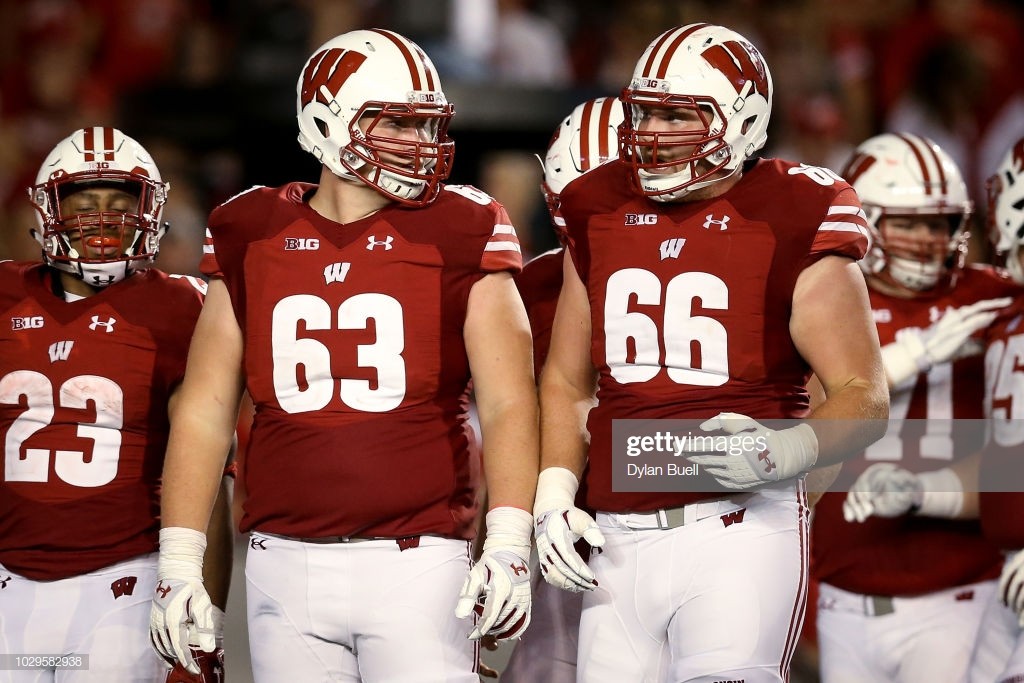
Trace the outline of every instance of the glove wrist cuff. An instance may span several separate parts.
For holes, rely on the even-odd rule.
[[[817,436],[810,424],[804,423],[785,430],[790,441],[787,451],[794,456],[784,469],[781,478],[787,478],[794,477],[812,468],[817,463],[819,448]]]
[[[160,550],[158,564],[158,579],[173,577],[179,579],[190,579],[202,581],[203,558],[205,553],[207,542],[206,535],[202,532],[193,529],[181,527],[168,527],[160,530],[159,538],[160,544]]]
[[[963,508],[964,496],[962,483],[957,474],[949,468],[944,468],[940,470],[922,473],[917,477],[922,489],[919,505],[913,513],[919,516],[925,516],[941,518],[954,518],[958,517]]]
[[[571,471],[562,467],[550,467],[541,471],[538,478],[537,491],[534,507],[534,518],[538,517],[544,513],[554,509],[569,509],[575,506],[575,497],[579,487],[579,481]]]

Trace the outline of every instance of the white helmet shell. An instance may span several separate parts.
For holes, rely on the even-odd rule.
[[[436,69],[420,47],[403,36],[388,30],[370,29],[352,31],[333,38],[315,50],[304,66],[296,87],[296,103],[300,145],[340,178],[365,182],[388,198],[412,206],[426,205],[436,198],[441,183],[450,172],[455,146],[446,132],[454,110],[444,95]],[[426,140],[415,142],[388,137],[374,130],[384,117],[412,119],[424,127]],[[358,121],[367,116],[376,116],[374,121],[362,128]]]
[[[696,190],[733,175],[745,161],[764,146],[772,107],[773,85],[770,72],[759,50],[742,35],[724,27],[702,23],[673,28],[662,34],[649,45],[637,63],[630,83],[621,96],[631,110],[621,137],[621,156],[633,164],[636,183],[642,193],[658,201],[675,201]],[[652,107],[673,108],[684,107],[698,111],[704,128],[682,132],[645,132],[638,129],[645,110]],[[687,156],[661,160],[657,151],[670,147],[688,147],[692,150]]]
[[[872,247],[860,264],[867,274],[877,274],[886,272],[899,284],[916,291],[932,289],[944,278],[952,278],[963,265],[969,236],[967,226],[973,207],[960,171],[950,156],[931,140],[911,133],[886,133],[867,139],[856,148],[841,174],[853,187],[860,197],[872,238]],[[923,263],[891,254],[880,227],[882,218],[893,216],[945,216],[952,222],[945,258],[942,263]]]
[[[994,175],[989,178],[987,183],[988,197],[989,237],[997,254],[1006,256],[1006,267],[1011,276],[1019,284],[1024,284],[1024,272],[1018,256],[1024,236],[1024,137],[1015,143],[1002,158]]]
[[[44,261],[52,267],[74,275],[93,287],[104,287],[122,280],[139,267],[151,264],[159,252],[159,242],[166,228],[160,221],[170,185],[162,181],[160,173],[152,158],[142,145],[119,130],[111,127],[91,127],[78,130],[57,144],[45,159],[36,176],[36,184],[29,189],[29,197],[36,209],[39,229],[32,234],[42,246]],[[120,187],[139,197],[137,211],[127,213],[111,212],[62,216],[60,201],[84,186]],[[90,256],[78,252],[72,244],[85,230],[119,240],[122,248],[119,254]]]

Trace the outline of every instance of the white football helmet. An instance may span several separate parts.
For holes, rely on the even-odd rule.
[[[919,291],[935,288],[942,280],[951,283],[964,264],[969,236],[968,225],[973,206],[960,171],[950,156],[931,140],[911,133],[886,133],[867,139],[856,148],[840,174],[854,187],[860,197],[872,238],[871,248],[860,264],[867,274],[887,277],[909,289]],[[882,230],[882,219],[892,217],[941,216],[949,221],[949,233],[940,246],[941,258],[913,258],[895,253],[899,246],[887,242]]]
[[[160,222],[170,184],[163,182],[151,155],[135,140],[112,127],[90,127],[76,131],[56,145],[44,161],[38,172],[35,185],[29,188],[29,196],[38,213],[39,230],[32,230],[33,237],[43,246],[43,259],[49,266],[74,275],[93,287],[104,287],[122,280],[139,267],[152,263],[159,251],[159,242],[167,227]],[[138,196],[138,206],[134,212],[97,212],[63,216],[60,204],[63,199],[88,186],[114,187]],[[99,243],[116,240],[121,246],[120,253],[95,256],[79,253],[71,242],[84,243],[86,239]]]
[[[603,97],[585,102],[577,106],[554,131],[542,164],[544,171],[544,179],[541,186],[553,225],[561,241],[566,227],[559,211],[559,195],[570,181],[618,156],[618,128],[625,116],[621,101],[615,98]]]
[[[620,129],[621,157],[633,164],[635,180],[641,192],[657,201],[674,201],[693,191],[734,175],[743,162],[764,146],[772,106],[773,88],[771,75],[763,58],[755,46],[735,31],[716,25],[696,23],[666,31],[650,44],[637,62],[630,85],[621,94],[630,114]],[[645,132],[638,130],[645,108],[689,108],[697,112],[704,125],[701,129],[682,132]],[[687,147],[693,149],[687,156],[668,159],[658,152],[673,147]]]
[[[1019,284],[1024,284],[1024,270],[1018,256],[1024,236],[1024,138],[1022,138],[1004,155],[995,174],[987,180],[988,201],[989,238],[997,254],[1006,257],[1005,265],[1012,278]]]
[[[339,177],[366,183],[388,198],[410,206],[425,206],[436,198],[442,181],[450,174],[455,145],[446,133],[454,110],[443,93],[437,72],[429,58],[415,43],[392,31],[371,29],[352,31],[333,38],[316,50],[306,63],[297,84],[297,114],[300,145]],[[418,142],[392,137],[377,128],[383,118],[394,118],[425,129],[425,139]],[[360,118],[375,117],[362,129],[359,124]]]

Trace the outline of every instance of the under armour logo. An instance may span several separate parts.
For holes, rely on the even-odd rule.
[[[107,333],[112,333],[114,324],[117,322],[112,316],[106,321],[101,321],[97,315],[91,317],[92,321],[89,326],[89,330],[96,330],[100,327],[104,327]]]
[[[730,512],[720,516],[720,518],[723,523],[724,527],[728,527],[733,524],[742,523],[745,515],[745,508],[741,508],[741,509]]]
[[[520,564],[518,565],[514,564],[510,564],[510,568],[512,569],[516,576],[523,574],[528,574],[528,569],[525,564]]]
[[[70,340],[66,340],[64,341],[56,342],[50,345],[48,351],[51,363],[68,360],[69,356],[75,342]]]
[[[250,549],[254,549],[265,550],[267,549],[265,545],[266,539],[261,538],[251,537],[250,540]]]
[[[111,589],[115,600],[123,596],[130,596],[132,595],[137,582],[137,576],[127,576],[116,580],[111,585]]]
[[[718,225],[720,231],[724,231],[727,230],[727,225],[731,217],[725,214],[721,219],[714,218],[713,214],[707,214],[703,227],[710,230],[712,226]]]
[[[101,275],[92,275],[91,277],[93,285],[99,287],[107,286],[114,283],[116,277],[112,275],[105,276]]]
[[[775,464],[770,458],[770,454],[768,450],[762,450],[758,455],[758,460],[766,464],[764,470],[766,473],[770,473],[777,468]]]
[[[377,240],[375,235],[368,236],[368,243],[366,249],[371,251],[378,246],[383,246],[385,250],[390,250],[393,248],[392,244],[394,240],[394,237],[390,235],[386,236],[384,240]]]
[[[166,598],[171,590],[171,586],[164,586],[162,580],[160,580],[157,587],[156,586],[155,592],[159,594],[160,598]]]
[[[0,579],[0,590],[5,589],[7,586],[8,582],[12,580],[12,576],[9,576],[4,579]]]

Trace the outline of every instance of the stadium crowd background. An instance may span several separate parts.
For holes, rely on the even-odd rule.
[[[537,254],[555,244],[540,191],[541,169],[533,155],[543,153],[553,130],[575,105],[594,96],[616,95],[627,82],[637,58],[652,38],[671,27],[703,20],[731,27],[753,40],[771,65],[776,95],[766,154],[838,169],[855,145],[878,132],[906,130],[934,138],[963,168],[977,206],[971,259],[986,260],[984,181],[1005,149],[1024,133],[1024,7],[1009,0],[430,0],[0,0],[0,258],[36,260],[39,247],[28,234],[36,222],[25,192],[47,151],[76,127],[114,125],[146,145],[172,187],[165,215],[172,224],[157,265],[168,272],[197,274],[207,213],[217,204],[252,185],[316,179],[320,167],[296,142],[295,76],[313,49],[330,37],[358,27],[391,27],[418,42],[435,61],[456,114],[450,131],[458,146],[452,181],[476,184],[506,205],[527,252]],[[233,681],[248,679],[244,618],[244,539],[239,539],[228,626],[229,667]],[[815,680],[813,658],[795,663],[794,680]]]
[[[1024,132],[1024,10],[1019,3],[999,0],[535,0],[0,0],[0,258],[36,258],[38,249],[27,234],[35,222],[25,192],[46,152],[71,130],[87,125],[115,125],[143,142],[173,184],[166,215],[173,225],[157,265],[172,272],[195,273],[206,215],[217,203],[254,184],[274,185],[296,179],[315,180],[319,169],[295,141],[294,79],[311,50],[331,36],[358,27],[378,26],[396,29],[420,43],[436,63],[457,113],[451,129],[458,146],[453,181],[474,183],[505,203],[528,248],[536,254],[553,244],[538,185],[542,171],[532,154],[543,153],[554,126],[578,103],[590,97],[617,94],[629,78],[634,61],[654,35],[671,26],[703,20],[732,27],[756,42],[772,67],[777,92],[766,154],[837,168],[854,144],[884,130],[908,130],[933,137],[964,169],[980,213],[984,213],[983,183],[1003,149]],[[983,230],[975,229],[973,259],[986,258]]]

